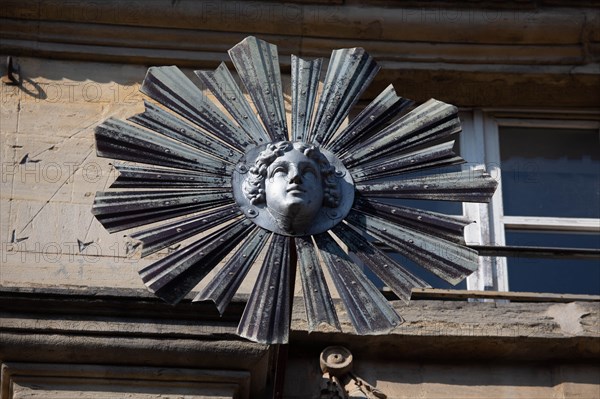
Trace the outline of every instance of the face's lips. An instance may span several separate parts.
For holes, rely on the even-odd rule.
[[[301,188],[301,187],[297,185],[290,186],[292,187],[287,188],[286,192],[291,193],[304,193],[305,191],[305,190]]]

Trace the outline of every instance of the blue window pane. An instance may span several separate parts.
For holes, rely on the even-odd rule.
[[[600,138],[598,130],[525,128],[505,127],[500,129],[500,147],[504,214],[514,216],[542,216],[600,218]]]
[[[509,285],[511,291],[521,291],[600,295],[600,260],[596,259],[590,260],[562,259],[526,258],[507,258],[508,267]],[[584,233],[558,233],[506,230],[506,245],[549,247],[582,248],[600,248],[600,234]]]

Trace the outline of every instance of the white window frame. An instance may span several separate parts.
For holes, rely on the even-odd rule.
[[[471,245],[488,245],[505,246],[505,229],[518,229],[577,232],[600,232],[600,219],[592,218],[576,218],[504,216],[502,197],[502,184],[500,163],[499,132],[502,127],[560,128],[579,129],[596,129],[600,133],[600,122],[597,114],[585,112],[564,112],[532,110],[517,111],[511,110],[495,110],[476,109],[461,111],[460,117],[463,123],[463,131],[460,144],[462,157],[468,161],[464,169],[484,169],[499,182],[497,190],[488,204],[463,203],[463,215],[476,222],[465,228],[465,241]],[[480,257],[480,266],[478,271],[467,278],[467,290],[482,290],[509,291],[507,261],[505,257]]]

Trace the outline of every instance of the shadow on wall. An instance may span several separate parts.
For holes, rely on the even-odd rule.
[[[80,61],[71,61],[24,57],[12,57],[14,75],[23,91],[28,89],[31,95],[39,95],[35,88],[36,82],[42,80],[55,81],[59,82],[65,80],[80,82],[91,81],[102,83],[132,84],[143,80],[147,67],[143,65],[133,65]],[[9,55],[0,53],[0,74],[5,85],[7,81]],[[33,84],[34,89],[30,90]]]

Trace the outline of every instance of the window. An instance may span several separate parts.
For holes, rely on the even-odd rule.
[[[490,204],[465,204],[464,213],[478,222],[466,228],[467,243],[480,245],[586,248],[600,249],[600,124],[596,121],[580,121],[551,119],[503,118],[499,113],[476,111],[463,113],[464,129],[462,150],[463,158],[473,162],[465,166],[471,168],[485,168],[501,183]],[[468,289],[483,289],[600,295],[600,259],[561,259],[509,257],[503,258],[482,257],[480,271],[468,279]]]

